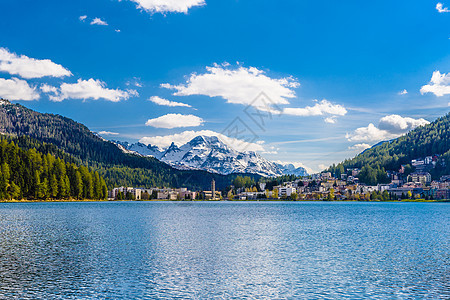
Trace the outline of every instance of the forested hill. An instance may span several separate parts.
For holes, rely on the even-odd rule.
[[[371,148],[358,155],[354,158],[332,166],[329,170],[339,176],[342,173],[351,168],[361,168],[361,172],[359,176],[360,181],[370,184],[380,183],[388,181],[385,170],[398,171],[402,165],[409,165],[412,159],[422,158],[433,155],[441,155],[440,163],[431,172],[434,178],[444,175],[450,174],[450,134],[449,130],[450,124],[450,113],[431,123],[413,130],[407,134],[391,141],[382,143]],[[407,166],[411,171],[411,166]]]
[[[101,138],[93,133],[85,126],[68,118],[59,115],[40,113],[27,108],[19,104],[13,104],[5,100],[0,100],[0,133],[15,136],[27,136],[41,143],[52,144],[85,165],[93,167],[105,178],[108,187],[119,186],[160,187],[178,187],[182,186],[194,189],[209,189],[211,180],[215,179],[217,188],[221,189],[230,184],[237,174],[225,176],[209,173],[205,171],[184,171],[175,169],[164,163],[153,158],[124,153],[114,144]],[[251,175],[257,180],[260,176]]]
[[[56,146],[60,149],[86,162],[94,162],[114,164],[127,162],[126,163],[132,165],[133,161],[126,155],[112,143],[104,140],[94,134],[85,126],[68,118],[59,115],[40,113],[27,108],[19,104],[12,104],[4,100],[4,104],[0,106],[0,132],[20,136],[25,135],[33,138],[39,141],[52,144]],[[148,164],[154,163],[158,165],[157,161],[146,160]]]

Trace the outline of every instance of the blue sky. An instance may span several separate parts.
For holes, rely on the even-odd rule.
[[[380,141],[398,136],[448,112],[450,99],[450,18],[450,3],[434,1],[322,1],[158,0],[36,1],[2,0],[0,4],[0,97],[8,98],[38,111],[61,114],[83,123],[106,138],[132,142],[140,141],[164,146],[173,141],[181,143],[199,133],[227,135],[229,144],[248,150],[257,150],[267,159],[298,163],[316,171],[332,163],[352,157],[365,148]],[[229,131],[230,125],[242,129],[243,134],[235,135]],[[257,98],[263,91],[267,98]]]

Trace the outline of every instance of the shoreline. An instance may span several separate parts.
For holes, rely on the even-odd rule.
[[[162,199],[140,200],[100,200],[86,199],[80,200],[68,199],[61,199],[57,200],[0,200],[0,203],[66,203],[109,202],[183,202],[187,203],[196,202],[331,202],[344,202],[387,203],[449,203],[450,199],[433,200],[415,199],[417,200],[407,199],[399,200],[377,201],[348,200],[335,200],[331,201],[315,200],[294,200],[296,201],[281,199],[247,200],[174,200]]]

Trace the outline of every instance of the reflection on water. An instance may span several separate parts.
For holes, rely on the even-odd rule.
[[[415,203],[229,203],[189,203],[127,202],[121,203],[70,203],[0,204],[0,297],[25,299],[118,298],[312,298],[370,298],[375,299],[450,298],[449,264],[450,208],[449,204]]]

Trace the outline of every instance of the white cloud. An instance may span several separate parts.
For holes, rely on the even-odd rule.
[[[130,0],[138,4],[138,8],[139,8],[151,13],[164,13],[168,12],[187,13],[190,8],[198,6],[202,6],[206,4],[204,0]]]
[[[424,119],[415,119],[407,117],[402,117],[398,115],[389,115],[380,119],[379,125],[377,128],[372,122],[366,127],[362,127],[358,128],[351,134],[347,134],[346,137],[349,141],[380,141],[392,139],[400,136],[420,126],[430,123]]]
[[[170,135],[162,136],[144,137],[140,139],[140,142],[147,145],[149,144],[158,146],[164,148],[170,146],[173,141],[178,147],[188,142],[194,138],[200,135],[209,136],[215,136],[219,138],[226,144],[232,148],[239,151],[253,151],[264,152],[265,150],[261,143],[252,143],[242,140],[234,138],[231,138],[220,133],[209,130],[202,130],[198,131],[185,131],[181,133]]]
[[[319,164],[318,166],[320,171],[322,171],[328,168],[328,166],[324,164]]]
[[[184,103],[172,101],[170,101],[166,99],[161,98],[157,96],[153,96],[149,98],[149,102],[150,101],[158,105],[164,106],[175,107],[193,107],[189,105]]]
[[[92,79],[84,80],[78,79],[77,83],[72,84],[66,83],[62,84],[58,90],[57,88],[55,93],[55,87],[41,87],[42,91],[47,90],[47,93],[53,93],[53,95],[49,95],[50,100],[55,101],[61,101],[67,99],[95,99],[93,100],[103,99],[115,102],[128,99],[132,96],[139,95],[135,90],[129,90],[125,91],[117,89],[110,89],[106,88],[106,84],[100,80],[96,80]]]
[[[369,144],[363,143],[359,143],[361,144],[356,144],[347,148],[350,150],[354,150],[360,152],[361,152],[371,147]]]
[[[0,97],[10,100],[26,100],[24,101],[36,100],[40,98],[40,96],[35,87],[31,87],[26,81],[17,78],[7,79],[0,78]]]
[[[409,117],[402,117],[399,115],[389,115],[380,119],[378,127],[379,129],[388,131],[388,132],[396,134],[403,134],[417,127],[429,124],[429,121],[422,118],[418,119],[414,119]]]
[[[166,128],[168,129],[186,127],[195,127],[200,126],[204,123],[203,119],[194,115],[171,114],[167,114],[156,118],[148,120],[145,125],[154,127],[159,128]]]
[[[397,137],[397,135],[387,132],[388,131],[378,129],[373,123],[371,123],[366,127],[362,127],[358,128],[351,134],[347,134],[346,137],[349,141],[380,141]]]
[[[201,95],[205,95],[211,97],[221,97],[227,100],[228,103],[247,105],[252,105],[256,107],[267,107],[267,103],[260,103],[260,101],[254,101],[257,96],[264,92],[267,96],[270,103],[275,104],[289,104],[288,99],[296,97],[293,88],[299,87],[299,83],[291,77],[276,79],[267,76],[264,72],[253,67],[248,68],[244,67],[230,68],[228,64],[216,65],[212,67],[206,67],[206,73],[199,74],[192,73],[185,84],[176,85],[166,84],[162,84],[161,87],[177,90],[174,94],[178,96]]]
[[[434,71],[436,72],[433,72],[432,77],[429,84],[424,86],[422,86],[421,91],[420,89],[421,94],[428,93],[432,93],[439,97],[450,94],[450,73],[444,74],[446,73],[442,74],[438,71]]]
[[[216,64],[212,67],[206,67],[206,72],[202,74],[191,73],[185,84],[173,85],[166,83],[160,87],[177,90],[173,95],[179,96],[200,95],[205,95],[211,97],[221,97],[229,103],[246,105],[250,105],[259,110],[269,112],[273,114],[281,114],[297,116],[313,116],[332,115],[324,120],[329,123],[336,123],[336,118],[331,116],[344,116],[347,112],[344,106],[332,103],[325,99],[312,106],[308,106],[303,108],[286,108],[282,109],[277,106],[289,104],[289,99],[296,97],[294,89],[298,87],[299,83],[292,77],[272,78],[266,75],[265,72],[253,67],[248,68],[241,66],[233,68],[227,63],[220,65]]]
[[[327,123],[331,124],[335,124],[337,122],[337,118],[334,116],[330,117],[325,118],[324,122],[325,121]]]
[[[101,19],[96,17],[96,18],[93,19],[90,23],[90,25],[97,25],[104,26],[108,26],[108,23],[105,21]]]
[[[441,3],[437,3],[436,8],[436,10],[440,13],[450,12],[450,11],[447,7],[443,7],[443,4]]]
[[[274,155],[278,154],[278,151],[274,150],[270,151],[271,150],[262,152],[264,154],[269,154]]]
[[[287,108],[283,109],[283,114],[298,116],[320,116],[325,114],[342,116],[346,114],[347,110],[342,105],[334,104],[324,99],[313,106],[308,106],[304,108]]]
[[[119,135],[119,133],[107,131],[100,131],[99,134],[102,135]]]
[[[126,84],[128,86],[133,85],[131,86],[140,87],[138,88],[143,87],[143,85],[140,78],[136,77],[133,77],[132,80],[127,81]]]
[[[405,89],[401,91],[397,94],[401,95],[405,95],[408,94],[408,91]]]
[[[115,32],[120,33],[122,31],[119,29],[115,29]]]
[[[0,71],[6,72],[13,75],[18,75],[22,77],[27,79],[34,78],[39,78],[47,76],[58,77],[70,76],[73,74],[71,72],[60,65],[55,63],[48,59],[38,60],[39,59],[30,58],[24,55],[18,55],[14,53],[9,52],[7,48],[0,48]]]
[[[83,15],[79,17],[79,20],[84,22],[87,18],[87,15]]]
[[[47,93],[58,93],[58,89],[56,87],[48,85],[49,84],[42,84],[40,88],[42,92]]]

